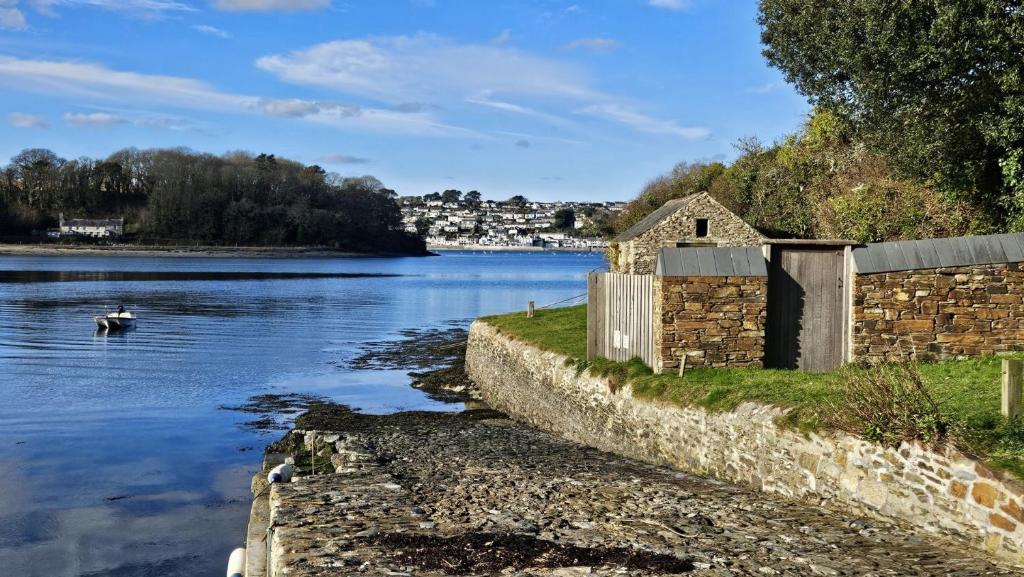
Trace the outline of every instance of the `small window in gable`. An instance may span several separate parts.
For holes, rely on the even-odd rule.
[[[696,225],[695,236],[698,238],[706,238],[709,234],[709,224],[708,219],[704,218],[696,219]]]

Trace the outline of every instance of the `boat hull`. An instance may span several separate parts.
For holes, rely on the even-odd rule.
[[[136,318],[111,316],[98,316],[94,317],[96,323],[99,328],[110,330],[116,330],[132,328],[135,326]]]

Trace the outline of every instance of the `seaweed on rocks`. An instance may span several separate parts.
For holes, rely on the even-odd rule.
[[[498,572],[512,569],[613,566],[661,574],[674,574],[690,572],[695,568],[692,560],[643,550],[620,547],[586,547],[549,541],[530,536],[510,534],[469,533],[449,537],[401,533],[390,533],[364,538],[367,545],[386,547],[394,552],[390,556],[401,563],[429,570],[439,570],[455,575]]]
[[[422,390],[435,400],[451,403],[479,399],[478,387],[474,384],[465,371],[465,356],[468,333],[463,327],[443,329],[408,329],[400,332],[401,340],[366,343],[360,355],[350,362],[350,367],[358,369],[406,369],[414,379],[412,386]]]
[[[400,340],[368,342],[362,346],[362,353],[349,363],[350,367],[357,369],[429,369],[454,362],[464,354],[464,346],[460,351],[458,344],[464,344],[468,336],[468,332],[460,326],[443,329],[406,329],[399,332]]]
[[[311,407],[325,402],[324,398],[316,395],[297,393],[285,393],[281,394],[263,394],[251,396],[245,403],[237,406],[222,405],[218,409],[257,415],[254,419],[244,422],[240,426],[247,429],[265,433],[276,431],[288,430],[290,426],[286,421],[290,417],[307,410]]]

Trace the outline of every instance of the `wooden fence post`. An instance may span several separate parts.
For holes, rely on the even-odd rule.
[[[1002,359],[1002,393],[1001,412],[1008,419],[1014,419],[1019,415],[1022,392],[1022,382],[1021,382],[1023,362],[1017,359]]]
[[[528,301],[528,305],[527,316],[529,318],[533,318],[534,316],[535,309],[535,305],[534,301],[530,300],[532,301]]]

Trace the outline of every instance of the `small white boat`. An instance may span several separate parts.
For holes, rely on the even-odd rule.
[[[238,548],[233,550],[229,557],[226,573],[227,577],[244,577],[245,573],[246,553],[246,548]]]
[[[97,327],[110,330],[116,330],[130,328],[134,327],[138,317],[131,312],[125,311],[123,312],[111,312],[104,315],[94,317]]]

